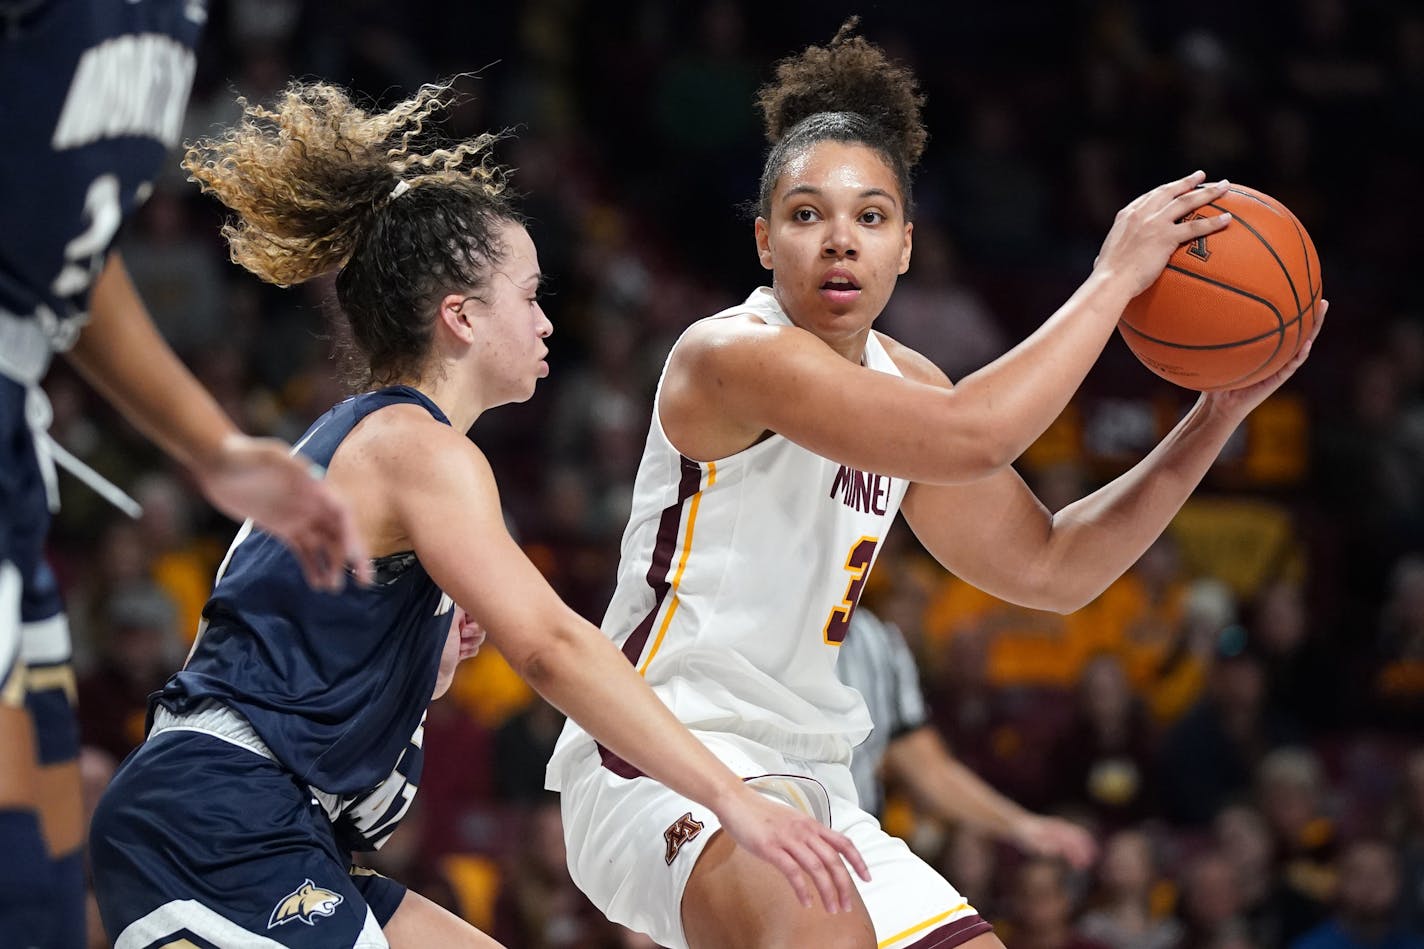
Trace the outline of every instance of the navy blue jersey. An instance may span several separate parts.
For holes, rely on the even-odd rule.
[[[166,154],[177,144],[195,69],[195,47],[206,16],[206,0],[42,0],[37,4],[7,4],[18,9],[0,27],[0,120],[5,146],[0,152],[0,313],[40,324],[53,349],[70,346],[87,308],[88,293],[122,221],[144,201]]]
[[[177,714],[193,710],[203,699],[214,699],[242,714],[279,761],[305,783],[336,796],[356,795],[371,789],[391,775],[416,732],[433,693],[442,649],[452,623],[452,605],[411,552],[380,558],[375,585],[365,589],[350,581],[339,594],[310,589],[295,558],[281,542],[247,523],[238,534],[203,613],[205,621],[185,668],[168,681],[155,700]],[[297,446],[304,456],[325,467],[351,429],[372,412],[396,403],[420,404],[442,423],[450,424],[435,404],[413,388],[396,386],[347,399],[322,416]]]

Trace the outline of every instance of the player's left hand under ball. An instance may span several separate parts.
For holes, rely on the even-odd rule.
[[[1321,330],[1329,304],[1327,300],[1321,299],[1316,307],[1314,324],[1311,334],[1294,357],[1274,374],[1258,382],[1241,388],[1208,392],[1203,397],[1208,403],[1218,408],[1237,413],[1242,419],[1285,383],[1307,359]]]

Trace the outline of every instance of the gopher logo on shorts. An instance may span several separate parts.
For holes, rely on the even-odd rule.
[[[270,929],[294,920],[299,920],[310,926],[315,924],[315,917],[329,917],[334,915],[336,908],[344,899],[342,895],[315,885],[312,880],[306,879],[302,885],[279,901],[271,916],[268,927]]]
[[[689,811],[667,828],[664,834],[667,848],[665,857],[667,865],[671,865],[682,847],[687,843],[697,837],[705,827],[704,823],[695,820]]]

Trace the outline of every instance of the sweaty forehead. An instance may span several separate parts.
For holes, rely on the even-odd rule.
[[[809,187],[824,191],[860,193],[871,190],[883,190],[900,199],[900,188],[894,172],[881,154],[867,145],[833,141],[825,141],[814,144],[788,159],[777,182],[775,194],[777,198],[784,197],[792,188]]]

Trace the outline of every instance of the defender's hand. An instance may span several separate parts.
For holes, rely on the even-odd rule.
[[[204,494],[215,507],[237,520],[253,519],[256,526],[283,541],[298,559],[308,583],[315,589],[338,591],[345,585],[345,567],[350,566],[361,584],[372,582],[372,569],[365,546],[358,535],[349,509],[324,482],[314,476],[309,461],[291,453],[281,441],[237,434],[226,437],[215,460],[194,472]]]
[[[842,860],[849,862],[863,880],[869,881],[870,875],[862,857],[848,838],[787,805],[780,804],[743,785],[718,812],[723,828],[739,846],[776,866],[789,880],[802,906],[813,906],[808,876],[818,892],[823,905],[831,912],[849,912],[852,908],[854,886]]]
[[[457,616],[455,623],[458,630],[459,641],[458,662],[471,658],[476,655],[487,637],[484,629],[462,609],[456,607]]]

